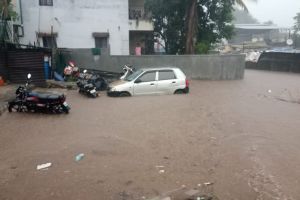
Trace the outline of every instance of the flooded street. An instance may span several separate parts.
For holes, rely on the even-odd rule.
[[[269,200],[273,199],[288,200],[300,200],[299,182],[300,178],[300,122],[300,75],[262,71],[246,70],[245,79],[237,81],[191,81],[191,92],[187,95],[152,96],[122,98],[108,98],[104,92],[98,99],[90,99],[80,95],[75,91],[67,91],[67,100],[72,109],[69,115],[55,115],[16,113],[5,113],[0,118],[0,200],[31,199],[47,200],[53,199],[126,200],[150,199],[180,187],[197,188],[198,184],[213,183],[213,193],[221,200]],[[47,170],[37,170],[35,166],[49,162],[53,165]],[[75,161],[75,156],[81,153],[85,155],[81,161]]]

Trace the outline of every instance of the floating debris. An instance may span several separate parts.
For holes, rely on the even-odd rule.
[[[75,160],[78,161],[82,160],[84,158],[85,154],[81,153],[77,155],[76,154]]]
[[[53,163],[44,163],[46,164],[37,165],[37,170],[44,170],[49,168],[52,164]]]

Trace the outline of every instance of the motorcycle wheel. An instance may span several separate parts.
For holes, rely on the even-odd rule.
[[[16,103],[10,103],[8,107],[8,111],[11,112],[26,112],[28,110],[26,106],[22,105],[24,106],[19,105]]]
[[[63,112],[65,112],[65,114],[69,114],[69,108],[65,107],[67,106],[61,105]]]
[[[93,99],[94,98],[96,98],[100,95],[97,93],[96,93],[92,94]]]
[[[8,109],[9,112],[16,112],[17,111],[19,106],[15,104],[9,104]]]

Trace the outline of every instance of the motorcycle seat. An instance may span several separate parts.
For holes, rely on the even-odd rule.
[[[62,95],[55,94],[41,93],[36,93],[34,92],[29,94],[32,96],[35,96],[39,98],[40,99],[47,99],[56,100],[60,98],[61,98]]]
[[[95,86],[92,84],[87,84],[83,86],[85,87],[83,88],[89,88],[87,89],[92,88]]]

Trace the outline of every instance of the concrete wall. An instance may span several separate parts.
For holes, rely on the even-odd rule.
[[[39,6],[39,0],[22,0],[22,11],[24,30],[24,37],[20,39],[22,44],[25,44],[37,42],[37,32],[51,33],[51,26],[53,26],[53,32],[58,33],[57,40],[58,47],[63,48],[95,48],[95,41],[92,35],[93,32],[109,32],[109,41],[110,51],[112,55],[129,55],[129,19],[128,0],[112,0],[114,1],[104,0],[53,0],[53,6]],[[43,42],[39,39],[41,46]]]
[[[197,79],[218,80],[228,80],[241,79],[244,77],[245,59],[245,55],[203,55],[165,56],[154,55],[148,56],[93,56],[90,49],[69,49],[65,54],[67,58],[75,61],[77,65],[81,68],[93,69],[110,71],[115,72],[121,72],[123,64],[128,64],[132,65],[136,68],[149,67],[174,66],[181,68],[189,78]]]
[[[247,63],[247,68],[252,69],[257,69],[275,71],[291,72],[300,73],[300,53],[292,53],[272,52],[265,52],[263,53],[262,53],[257,63]]]

